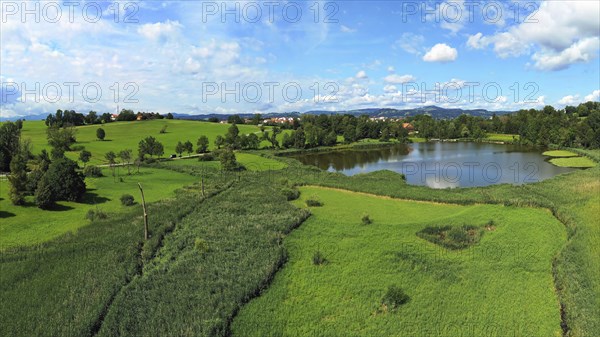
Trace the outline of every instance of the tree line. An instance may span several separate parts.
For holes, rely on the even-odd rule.
[[[55,114],[49,114],[45,120],[46,127],[59,127],[77,126],[99,124],[103,124],[113,122],[113,115],[109,113],[100,114],[95,111],[89,111],[87,115],[71,110],[64,110],[58,109]],[[134,113],[133,110],[127,109],[122,109],[116,117],[114,121],[132,121],[139,120],[168,119],[174,119],[172,112],[164,116],[156,112],[140,112]]]
[[[519,136],[515,141],[525,145],[571,147],[600,148],[600,102],[585,102],[576,107],[568,106],[563,109],[558,110],[551,106],[546,106],[542,109],[519,110],[515,113],[499,116],[494,115],[490,118],[475,117],[468,115],[462,115],[452,120],[436,120],[427,115],[413,116],[410,120],[419,132],[419,136],[428,139],[436,138],[441,139],[450,139],[465,138],[479,140],[485,138],[488,133],[514,134]]]

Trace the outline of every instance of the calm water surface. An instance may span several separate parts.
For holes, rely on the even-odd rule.
[[[518,184],[537,182],[550,178],[558,174],[570,172],[576,169],[557,167],[547,162],[547,157],[542,155],[541,151],[524,146],[462,142],[429,142],[401,145],[377,149],[337,151],[321,153],[308,153],[291,156],[305,164],[313,165],[325,170],[340,172],[347,175],[352,175],[380,170],[388,170],[405,174],[407,183],[415,185],[424,185],[434,188],[465,187],[484,186],[503,183]]]

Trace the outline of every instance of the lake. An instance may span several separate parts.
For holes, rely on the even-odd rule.
[[[325,152],[305,153],[291,156],[304,164],[316,166],[324,170],[352,175],[380,170],[388,170],[405,174],[407,183],[415,185],[424,185],[433,188],[471,187],[505,183],[518,184],[537,182],[550,178],[558,174],[570,172],[576,169],[557,167],[546,161],[547,157],[542,155],[540,150],[525,146],[464,142],[428,142],[424,143],[401,144],[389,147],[360,150],[349,150]]]

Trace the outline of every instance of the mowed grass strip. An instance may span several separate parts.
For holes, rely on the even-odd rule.
[[[543,155],[557,158],[568,157],[576,157],[579,155],[575,153],[570,151],[564,150],[549,150],[551,151],[546,151],[541,154]]]
[[[566,241],[566,231],[563,225],[545,209],[509,207],[497,205],[477,205],[465,206],[405,201],[315,187],[301,187],[301,197],[295,204],[302,208],[308,198],[318,198],[324,206],[309,208],[314,215],[284,240],[290,260],[277,275],[270,288],[242,309],[232,325],[233,336],[456,336],[470,334],[477,336],[499,336],[518,335],[561,336],[560,312],[552,275],[552,259]],[[416,233],[428,226],[467,224],[481,226],[494,219],[495,229],[485,231],[478,244],[461,251],[448,250],[418,237]],[[381,300],[390,285],[398,285],[410,296],[410,300],[395,312],[385,311],[381,305]],[[313,264],[312,257],[319,250],[327,262],[320,265]],[[366,225],[360,223],[364,214],[368,214],[373,223]]]
[[[554,158],[549,160],[549,162],[557,166],[561,167],[584,168],[589,168],[594,167],[598,164],[586,157],[569,157],[567,158]]]
[[[138,183],[142,184],[147,202],[152,202],[167,198],[174,197],[174,190],[198,181],[198,178],[184,173],[175,172],[168,170],[142,167],[138,174],[136,168],[131,168],[132,174],[128,176],[126,167],[117,167],[115,173],[119,173],[119,178],[113,177],[111,169],[107,168],[103,170],[105,176],[100,178],[86,178],[87,191],[81,202],[59,202],[54,210],[41,210],[34,204],[33,197],[26,197],[27,204],[23,206],[13,206],[8,196],[9,184],[7,180],[0,180],[0,250],[21,246],[38,244],[50,240],[67,232],[74,231],[83,226],[87,225],[91,222],[84,218],[89,209],[98,209],[108,213],[116,213],[123,212],[132,207],[140,207],[140,204],[128,207],[122,206],[119,199],[124,194],[133,195],[137,203],[141,201]]]

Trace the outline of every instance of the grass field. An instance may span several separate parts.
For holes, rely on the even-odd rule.
[[[585,168],[589,168],[594,167],[597,165],[594,161],[589,158],[581,156],[571,151],[563,150],[551,150],[543,153],[543,155],[548,156],[553,158],[548,161],[557,166],[562,167]]]
[[[225,124],[180,120],[156,120],[125,122],[117,122],[100,125],[89,125],[77,127],[76,142],[75,146],[80,145],[92,153],[91,164],[105,164],[104,154],[110,151],[118,152],[125,149],[131,149],[137,155],[139,141],[148,136],[153,136],[163,144],[165,156],[175,153],[175,148],[178,141],[184,142],[188,140],[192,142],[195,149],[197,139],[202,135],[208,136],[210,144],[210,149],[214,149],[214,140],[217,135],[225,135],[230,125]],[[47,144],[46,127],[43,121],[25,121],[22,131],[22,138],[31,138],[34,149],[36,154],[43,149],[51,149]],[[238,125],[241,134],[260,133],[260,129],[256,126],[246,125]],[[96,138],[96,130],[101,127],[106,131],[106,139],[102,142]],[[79,152],[70,152],[66,155],[72,159],[77,159]],[[167,128],[165,135],[158,133],[165,124]],[[263,147],[268,143],[263,142]]]
[[[579,156],[575,153],[570,151],[564,150],[549,150],[551,151],[546,151],[542,153],[542,155],[558,158],[576,157]]]
[[[86,184],[88,190],[81,202],[57,202],[58,206],[55,210],[47,211],[37,208],[33,202],[33,197],[27,197],[27,204],[23,206],[13,206],[8,197],[8,182],[4,180],[0,181],[0,213],[2,220],[0,224],[0,250],[18,246],[37,244],[49,240],[67,232],[75,230],[90,223],[84,217],[89,209],[99,209],[107,213],[124,212],[128,207],[121,205],[119,198],[124,194],[132,194],[137,202],[141,199],[137,183],[142,183],[147,203],[174,196],[173,191],[198,180],[194,177],[183,173],[151,168],[141,168],[139,174],[135,168],[131,175],[127,175],[127,169],[121,166],[119,176],[123,179],[123,183],[113,177],[109,168],[103,170],[105,176],[100,178],[86,178]]]
[[[595,167],[597,164],[589,158],[583,157],[569,157],[567,158],[554,158],[549,160],[549,162],[557,166],[562,167],[585,168]]]
[[[428,331],[433,335],[463,335],[466,327],[476,336],[505,336],[520,335],[561,336],[560,315],[552,277],[552,259],[566,240],[566,230],[548,211],[537,209],[484,205],[465,206],[404,201],[356,193],[312,187],[303,187],[298,205],[302,208],[307,197],[318,196],[325,206],[311,209],[313,216],[283,242],[289,251],[289,261],[275,279],[273,285],[258,298],[244,307],[233,324],[234,336],[422,336]],[[428,225],[482,225],[492,218],[496,224],[494,230],[485,232],[479,244],[465,251],[450,251],[417,237],[416,232]],[[402,287],[412,299],[395,313],[382,308],[381,299],[388,286],[393,284]],[[318,249],[328,262],[319,266],[313,265],[311,258]],[[359,219],[367,212],[374,221],[371,225],[363,225]]]
[[[281,161],[261,156],[257,154],[242,152],[235,152],[236,160],[244,166],[247,170],[261,172],[259,171],[275,170],[279,170],[288,166]],[[199,161],[197,157],[188,159],[167,161],[163,164],[170,166],[189,166],[201,168],[201,167],[208,168],[220,168],[221,166],[219,160],[211,161]]]
[[[498,134],[490,133],[489,135],[488,133],[486,140],[492,141],[507,142],[512,142],[516,140],[520,140],[518,135],[506,134]]]

